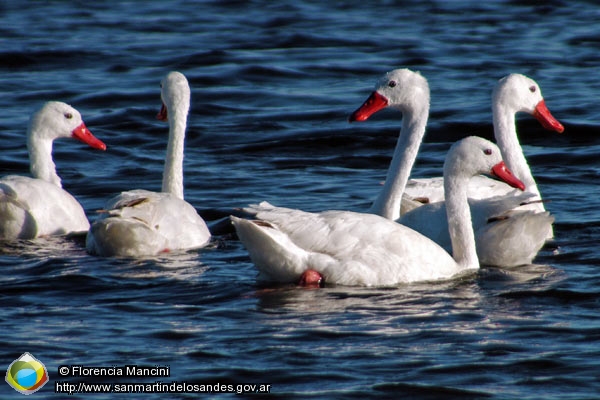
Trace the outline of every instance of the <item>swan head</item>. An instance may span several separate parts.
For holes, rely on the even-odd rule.
[[[367,120],[372,115],[383,108],[390,107],[395,108],[403,112],[417,112],[425,107],[428,109],[430,101],[430,93],[427,81],[420,73],[412,71],[408,69],[396,69],[387,73],[378,80],[374,91],[366,101],[356,110],[351,115],[349,119],[350,122]]]
[[[77,139],[96,149],[105,150],[106,146],[103,142],[96,138],[86,126],[82,119],[81,114],[74,108],[66,103],[55,101],[51,101],[44,104],[42,108],[33,114],[29,122],[29,140],[31,144],[38,141],[52,141],[55,139],[64,137]]]
[[[521,74],[510,74],[499,80],[494,89],[492,96],[492,102],[500,107],[504,107],[512,113],[525,112],[532,115],[547,129],[562,133],[564,129],[563,125],[553,117],[546,105],[539,86],[534,80]]]
[[[468,179],[476,175],[483,174],[491,175],[500,179],[513,187],[524,190],[525,186],[523,182],[513,175],[504,163],[500,150],[497,145],[485,139],[474,136],[470,136],[459,141],[453,144],[448,152],[444,166],[444,180],[451,176]]]
[[[164,77],[161,83],[161,95],[162,105],[161,109],[157,115],[157,119],[164,121],[168,121],[168,114],[172,115],[179,112],[186,117],[189,110],[190,104],[190,88],[186,77],[181,73],[176,71],[172,71]]]

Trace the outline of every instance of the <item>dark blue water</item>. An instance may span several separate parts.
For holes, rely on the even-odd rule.
[[[199,251],[141,260],[104,259],[86,255],[81,238],[27,241],[2,245],[0,252],[0,370],[27,351],[46,364],[51,380],[34,398],[153,398],[148,394],[53,394],[55,382],[186,382],[200,384],[269,384],[274,398],[401,398],[588,399],[600,397],[600,249],[600,160],[599,67],[600,63],[600,9],[594,1],[380,2],[303,2],[295,1],[186,1],[38,2],[4,1],[0,6],[0,117],[2,174],[29,173],[24,133],[29,115],[46,100],[62,100],[79,109],[91,131],[109,145],[105,154],[68,140],[55,143],[55,158],[64,186],[80,200],[91,219],[110,195],[132,188],[159,189],[168,127],[153,119],[160,106],[159,81],[169,70],[180,70],[191,80],[192,98],[185,162],[186,197],[206,220],[214,235],[214,245]],[[385,176],[400,125],[400,114],[385,110],[366,123],[349,125],[346,117],[366,99],[379,75],[398,66],[418,70],[429,79],[432,99],[431,122],[412,176],[439,176],[446,150],[455,139],[472,134],[491,137],[491,90],[496,80],[513,71],[527,74],[540,84],[549,109],[567,128],[562,136],[542,130],[530,116],[520,116],[518,125],[524,149],[555,221],[556,240],[542,250],[534,265],[510,269],[486,268],[463,280],[380,289],[337,287],[309,290],[289,286],[257,285],[255,269],[227,220],[237,207],[262,200],[312,211],[331,209],[366,210]],[[170,378],[60,378],[59,365],[120,366],[129,365],[170,365]],[[0,384],[0,398],[21,397],[6,384]],[[155,395],[159,398],[196,398],[198,394]],[[222,398],[228,395],[212,393],[201,398]]]

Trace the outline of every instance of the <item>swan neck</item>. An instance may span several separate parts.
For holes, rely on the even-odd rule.
[[[56,171],[56,167],[52,157],[53,141],[45,138],[46,136],[35,130],[40,128],[33,127],[29,130],[27,144],[30,161],[30,169],[31,173],[34,178],[43,180],[62,188],[61,180]]]
[[[162,183],[162,192],[169,193],[181,199],[184,199],[183,188],[183,169],[184,147],[185,134],[187,125],[187,110],[184,112],[175,108],[169,115],[169,136]]]
[[[412,168],[417,156],[420,145],[424,136],[429,112],[429,105],[427,104],[424,108],[418,112],[411,110],[404,110],[402,127],[387,174],[383,188],[374,202],[371,208],[370,212],[384,217],[388,219],[395,220],[400,217],[401,200]]]
[[[444,190],[446,194],[445,198],[449,232],[451,240],[453,257],[457,263],[461,270],[479,268],[479,262],[476,250],[475,236],[473,228],[470,208],[468,202],[468,180],[458,178],[452,174],[444,173]]]
[[[507,166],[513,173],[517,177],[526,185],[526,191],[534,194],[538,196],[540,195],[538,188],[524,154],[518,138],[515,117],[515,112],[512,112],[501,104],[495,104],[493,108],[493,118],[495,138],[504,160]]]

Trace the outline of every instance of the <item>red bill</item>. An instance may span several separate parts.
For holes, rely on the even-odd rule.
[[[353,112],[349,118],[349,122],[360,121],[364,121],[368,119],[371,115],[384,108],[388,105],[388,100],[383,96],[376,92],[373,92],[370,96],[358,109]]]
[[[90,147],[101,150],[106,150],[106,146],[103,142],[96,138],[86,126],[85,123],[82,122],[79,126],[72,131],[73,137],[89,145]]]
[[[546,106],[544,100],[541,100],[537,105],[534,110],[533,116],[541,123],[543,127],[549,130],[553,130],[561,134],[564,130],[564,127],[559,121],[554,118]]]
[[[491,174],[497,177],[511,186],[517,188],[521,190],[525,190],[525,186],[523,182],[513,175],[513,174],[507,167],[503,160],[501,162],[492,167]]]

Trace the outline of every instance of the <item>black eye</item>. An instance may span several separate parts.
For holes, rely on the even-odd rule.
[[[536,87],[534,86],[530,86],[529,88],[530,92],[535,93],[536,91]]]
[[[492,150],[490,149],[485,149],[484,152],[484,154],[489,155],[493,154],[492,153]]]
[[[396,82],[392,80],[392,82],[391,80],[388,84],[388,86],[392,88],[396,86],[397,84]]]
[[[66,119],[72,119],[73,117],[74,116],[70,113],[65,113],[64,116]]]

